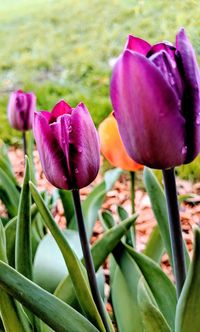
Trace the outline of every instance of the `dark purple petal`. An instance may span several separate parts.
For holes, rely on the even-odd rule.
[[[33,130],[36,143],[40,157],[41,162],[44,173],[50,183],[59,188],[68,189],[68,183],[66,175],[66,162],[65,156],[62,150],[59,145],[59,143],[55,136],[54,137],[53,131],[49,125],[47,120],[45,116],[46,116],[46,111],[44,117],[42,112],[34,112],[34,123]]]
[[[8,105],[8,118],[11,125],[14,128],[21,131],[25,131],[31,129],[32,127],[33,118],[33,114],[36,109],[36,98],[34,94],[32,93],[26,93],[20,90],[13,92],[10,96],[9,102]]]
[[[71,114],[72,109],[69,104],[68,104],[63,100],[62,100],[58,102],[54,107],[51,113],[51,117],[50,122],[52,122],[56,121],[57,117],[58,117],[65,114]]]
[[[111,82],[111,97],[115,115],[123,142],[131,158],[140,163],[153,168],[163,169],[180,165],[185,161],[187,149],[185,146],[185,120],[179,110],[177,95],[165,79],[158,68],[148,59],[141,55],[127,50],[123,54],[119,59],[114,69]]]
[[[163,43],[159,43],[152,46],[148,52],[146,56],[149,57],[152,55],[161,51],[164,51],[169,54],[171,58],[175,61],[175,55],[176,49],[171,43],[167,42],[161,42]]]
[[[175,91],[179,100],[180,111],[181,109],[181,102],[183,94],[183,90],[184,90],[182,79],[180,75],[179,70],[176,64],[170,56],[169,54],[164,51],[160,51],[160,52],[154,54],[148,59],[152,62],[153,62],[160,71],[163,76]]]
[[[200,150],[200,76],[199,69],[196,58],[195,53],[191,44],[185,33],[183,27],[178,33],[176,37],[176,45],[179,56],[180,69],[182,70],[182,74],[185,84],[185,90],[183,98],[183,109],[184,115],[186,119],[186,131],[187,135],[186,139],[188,148],[188,152],[186,162],[190,162],[196,157]]]
[[[142,39],[136,37],[132,35],[129,35],[128,38],[125,48],[126,49],[140,53],[144,55],[146,55],[149,50],[150,50],[151,46],[149,43]]]
[[[65,157],[66,167],[66,173],[68,181],[68,189],[73,188],[73,173],[71,172],[69,156],[70,137],[70,133],[72,129],[71,122],[71,115],[67,114],[61,115],[63,116],[58,117],[57,122],[52,123],[50,126],[53,134],[56,138],[59,145],[62,150]]]
[[[86,186],[92,182],[96,177],[99,170],[100,162],[100,147],[97,132],[90,115],[86,107],[82,102],[73,110],[71,117],[72,130],[70,133],[70,164],[75,180],[77,188],[82,188]]]

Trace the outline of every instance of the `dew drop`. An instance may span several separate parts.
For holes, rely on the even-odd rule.
[[[74,169],[76,170],[74,170],[76,174],[79,172],[77,168]]]
[[[199,125],[200,125],[200,113],[198,113],[196,120],[196,124]]]
[[[69,133],[73,132],[72,131],[72,126],[70,125],[68,129]]]
[[[78,152],[81,153],[82,153],[83,150],[82,147],[78,147]]]
[[[187,146],[185,146],[183,147],[181,152],[183,153],[181,154],[186,154],[187,152],[187,148],[188,150]]]

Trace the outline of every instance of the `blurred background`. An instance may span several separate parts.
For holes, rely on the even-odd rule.
[[[81,100],[87,105],[97,126],[112,110],[109,95],[109,84],[113,60],[123,49],[128,34],[133,34],[154,43],[163,40],[174,42],[176,33],[180,26],[184,26],[200,60],[200,5],[199,1],[186,0],[182,1],[176,0],[148,0],[144,1],[132,0],[51,0],[5,0],[0,2],[0,130],[0,138],[11,145],[20,142],[17,131],[11,129],[7,121],[6,111],[9,93],[15,89],[22,89],[26,91],[33,91],[37,96],[37,104],[38,110],[43,109],[51,110],[53,106],[59,99],[63,98],[74,107]],[[200,178],[200,159],[196,159],[189,167],[181,166],[181,177]]]

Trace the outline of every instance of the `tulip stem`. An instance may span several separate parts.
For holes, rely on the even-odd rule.
[[[106,315],[106,311],[104,307],[98,287],[95,272],[94,266],[90,250],[89,243],[86,232],[83,216],[82,211],[79,190],[77,189],[72,190],[72,191],[75,210],[79,233],[80,239],[86,267],[89,281],[93,299],[95,303],[101,317],[104,325],[107,332],[111,332],[107,321]]]
[[[135,173],[134,171],[130,171],[130,175],[131,189],[130,188],[131,194],[131,200],[132,214],[136,213],[135,212]],[[130,230],[131,234],[132,241],[132,245],[134,248],[136,241],[136,237],[135,226],[135,222],[134,224],[131,228]]]
[[[172,169],[167,169],[163,170],[163,176],[166,196],[168,212],[168,216],[170,235],[172,252],[174,269],[174,274],[176,282],[177,297],[179,297],[186,278],[186,267],[184,255],[183,242],[181,227],[179,211],[178,204],[176,186],[174,168],[170,168]]]
[[[24,155],[24,159],[26,154],[27,156],[27,146],[26,133],[27,132],[23,131],[22,136],[23,145]]]

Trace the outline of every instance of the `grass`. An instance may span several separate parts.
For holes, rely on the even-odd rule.
[[[50,109],[59,99],[63,98],[74,106],[81,100],[88,106],[96,125],[112,110],[109,98],[109,83],[111,72],[109,60],[119,55],[123,48],[128,34],[131,33],[148,40],[152,43],[165,39],[174,41],[176,31],[180,26],[184,26],[193,44],[198,56],[200,56],[200,5],[198,1],[187,0],[183,1],[175,0],[123,0],[78,0],[5,0],[0,2],[0,41],[1,47],[0,62],[0,135],[4,141],[14,144],[19,142],[19,134],[10,128],[7,121],[6,108],[9,92],[17,88],[34,91],[37,96],[38,109]],[[191,172],[196,177],[199,173],[199,169]],[[183,174],[187,173],[184,169]]]

